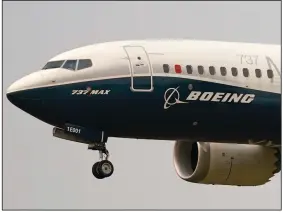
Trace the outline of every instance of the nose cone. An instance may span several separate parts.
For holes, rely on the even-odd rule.
[[[7,90],[6,95],[9,101],[16,106],[19,107],[19,103],[24,96],[23,94],[25,89],[27,86],[27,81],[25,78],[25,77],[19,80],[18,80],[10,85]]]
[[[9,86],[6,93],[7,99],[14,105],[20,109],[33,116],[49,124],[56,125],[59,118],[65,110],[59,109],[57,102],[56,93],[55,89],[48,87],[50,79],[43,74],[36,72],[35,73],[22,78],[18,80]]]
[[[34,96],[32,90],[37,87],[39,87],[43,84],[44,80],[44,78],[40,70],[36,72],[32,73],[16,81],[9,86],[6,93],[7,98],[14,104],[15,100],[20,98],[21,99],[34,99]]]
[[[15,82],[8,87],[6,94],[8,100],[13,104],[17,106],[19,106],[15,103],[17,103],[17,100],[19,100],[21,96],[19,94],[24,88],[23,82],[20,81],[22,80],[19,80]]]
[[[13,104],[17,106],[19,106],[16,103],[18,98],[19,101],[19,92],[24,89],[24,85],[23,81],[19,80],[15,82],[8,87],[6,94],[8,100]]]
[[[8,92],[6,94],[7,98],[12,104],[30,114],[34,113],[35,112],[39,109],[42,108],[42,100],[38,98],[34,98],[30,95],[31,93],[31,91],[27,90],[20,90],[22,91]]]
[[[9,100],[13,105],[15,101],[15,97],[12,92],[7,92],[6,95],[8,100]]]
[[[29,113],[36,108],[40,108],[39,107],[42,103],[40,99],[37,95],[36,90],[34,89],[40,81],[41,77],[40,73],[35,72],[35,73],[26,76],[18,80],[10,85],[7,90],[6,95],[8,100],[13,104],[23,110]]]
[[[10,85],[7,90],[7,92],[7,96],[11,96],[12,95],[8,95],[9,94],[14,93],[18,91],[20,91],[25,89],[26,86],[27,88],[25,81],[27,80],[21,79],[19,80],[18,80]]]
[[[13,90],[17,87],[15,85],[11,85],[8,89],[6,95],[8,100],[15,106],[25,112],[33,116],[42,120],[46,119],[45,117],[47,112],[44,108],[44,101],[33,94],[34,90],[35,89],[29,90],[19,90],[15,91]]]
[[[39,71],[28,75],[16,81],[8,87],[7,92],[7,94],[10,93],[16,92],[24,90],[33,88],[41,85],[43,81],[43,76],[41,72]]]

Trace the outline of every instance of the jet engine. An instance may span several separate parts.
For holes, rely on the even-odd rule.
[[[176,141],[174,148],[174,167],[179,177],[186,181],[195,183],[208,184],[228,185],[247,186],[256,186],[264,184],[272,177],[281,170],[281,156],[279,148],[266,147],[258,145],[242,144],[215,143],[201,142]]]

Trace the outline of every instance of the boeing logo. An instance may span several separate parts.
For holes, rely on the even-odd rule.
[[[250,103],[254,100],[255,96],[254,94],[244,94],[232,93],[212,92],[191,91],[186,99],[186,101],[181,101],[180,99],[180,95],[178,89],[179,87],[175,88],[170,88],[165,91],[164,96],[165,103],[164,104],[164,109],[167,109],[172,106],[176,104],[185,103],[189,103],[189,101],[203,101],[220,102],[241,103],[246,104]]]

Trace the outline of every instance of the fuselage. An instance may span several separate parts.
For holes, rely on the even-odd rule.
[[[44,69],[33,73],[17,81],[8,88],[7,95],[10,101],[18,107],[37,118],[53,126],[62,127],[67,123],[84,127],[91,130],[99,130],[107,132],[110,137],[119,137],[149,139],[176,140],[192,140],[214,142],[224,142],[243,143],[266,140],[270,141],[274,144],[281,144],[281,62],[279,45],[272,45],[207,41],[171,40],[138,40],[134,41],[121,41],[95,44],[65,52],[54,57],[46,65]],[[74,65],[74,70],[67,65]]]

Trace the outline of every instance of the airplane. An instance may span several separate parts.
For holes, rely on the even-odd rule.
[[[92,173],[98,180],[110,177],[115,169],[109,158],[110,154],[105,145],[110,137],[175,141],[173,152],[173,160],[175,171],[180,178],[188,182],[212,185],[241,186],[257,186],[265,184],[277,173],[281,171],[281,45],[178,39],[149,39],[147,40],[129,40],[98,43],[65,51],[50,59],[42,68],[14,82],[7,90],[7,98],[12,104],[34,117],[53,126],[53,136],[62,139],[87,144],[89,149],[99,151],[99,161],[92,166]]]

